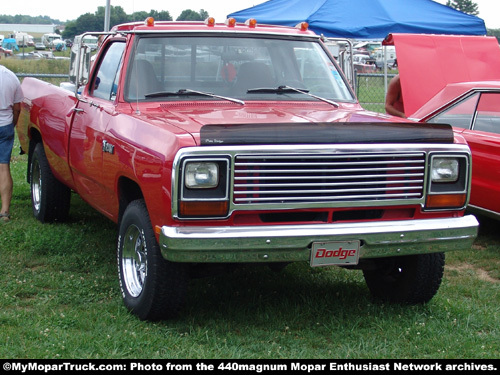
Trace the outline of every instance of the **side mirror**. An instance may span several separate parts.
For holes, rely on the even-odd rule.
[[[76,43],[72,45],[71,52],[70,69],[69,73],[70,81],[77,87],[84,85],[88,82],[90,68],[91,56],[91,48],[84,44]]]

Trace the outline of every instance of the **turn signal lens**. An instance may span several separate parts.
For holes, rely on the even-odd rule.
[[[426,208],[434,208],[432,209],[441,208],[460,208],[465,206],[467,197],[466,194],[438,194],[434,195],[427,195]]]
[[[182,217],[225,217],[228,212],[228,201],[227,200],[223,201],[181,201],[179,207],[179,212]]]

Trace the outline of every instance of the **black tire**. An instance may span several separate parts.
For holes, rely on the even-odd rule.
[[[152,228],[147,209],[144,200],[137,200],[130,203],[125,210],[120,224],[117,250],[118,270],[120,288],[125,306],[140,319],[154,321],[165,319],[174,318],[178,316],[185,302],[189,280],[187,266],[181,263],[168,262],[162,257],[159,246]]]
[[[386,302],[406,304],[421,304],[426,303],[432,299],[439,289],[444,271],[445,257],[444,253],[432,253],[407,256],[385,258],[375,259],[375,269],[368,269],[363,271],[364,277],[371,294],[376,298]]]
[[[42,143],[37,143],[33,150],[30,160],[30,178],[31,198],[33,214],[37,220],[44,222],[65,221],[68,217],[70,207],[71,193],[71,189],[69,188],[54,177],[47,159]]]

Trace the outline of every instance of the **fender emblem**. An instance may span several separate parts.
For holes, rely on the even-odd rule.
[[[112,154],[114,154],[114,145],[113,145],[109,143],[105,140],[103,140],[102,143],[102,151],[105,152]]]

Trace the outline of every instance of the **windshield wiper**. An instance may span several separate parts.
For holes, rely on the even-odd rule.
[[[249,89],[248,88],[247,93],[275,93],[280,94],[298,92],[307,94],[310,91],[306,89],[297,89],[290,87],[282,85],[275,88],[269,87],[255,88]]]
[[[286,93],[295,92],[307,95],[321,101],[325,102],[338,108],[339,104],[335,102],[325,98],[320,97],[316,95],[309,93],[309,90],[305,89],[300,89],[285,85],[281,85],[276,88],[256,88],[247,90],[247,93],[275,93],[279,94]]]
[[[217,95],[212,93],[199,91],[188,89],[180,89],[179,91],[173,92],[166,91],[150,93],[145,95],[146,98],[168,97],[171,96],[188,96],[193,95],[206,96],[216,98],[233,102],[243,105],[246,103],[241,100],[233,98]]]

